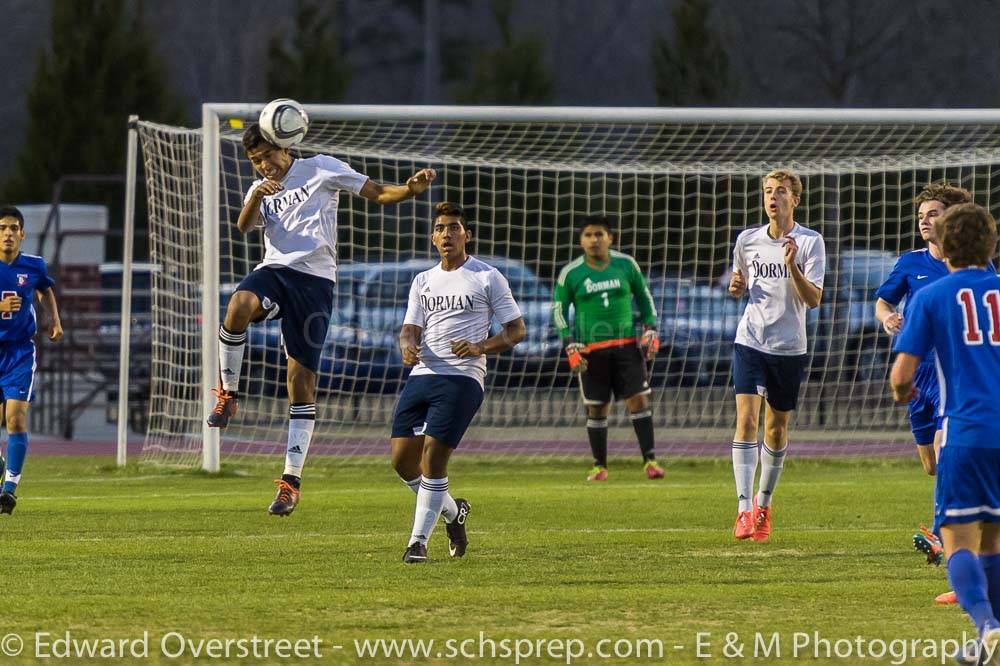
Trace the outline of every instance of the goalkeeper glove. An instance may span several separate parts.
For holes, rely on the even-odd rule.
[[[641,338],[641,347],[646,351],[647,355],[651,357],[658,353],[660,347],[660,343],[657,330],[654,328],[647,328]]]
[[[582,343],[575,342],[571,342],[566,345],[565,349],[568,359],[570,369],[575,372],[581,372],[586,370],[587,364],[586,359],[584,359],[583,354],[586,348]]]

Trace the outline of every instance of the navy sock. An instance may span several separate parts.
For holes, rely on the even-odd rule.
[[[987,622],[997,623],[987,592],[987,578],[984,572],[984,568],[978,557],[967,549],[963,549],[949,555],[947,566],[949,580],[963,609],[970,615],[979,632]]]

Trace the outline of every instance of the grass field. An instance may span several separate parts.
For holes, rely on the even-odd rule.
[[[610,481],[598,486],[582,482],[587,461],[479,460],[457,454],[450,473],[452,493],[472,501],[469,554],[462,560],[449,559],[443,525],[432,536],[427,565],[405,565],[400,561],[411,526],[414,498],[383,461],[310,459],[299,509],[288,520],[266,516],[278,457],[231,467],[218,477],[141,467],[115,471],[107,458],[29,457],[17,511],[1,518],[5,632],[21,636],[26,656],[70,631],[72,639],[138,638],[148,630],[149,662],[167,661],[159,642],[171,631],[191,641],[185,648],[175,634],[168,638],[168,652],[185,651],[174,663],[218,661],[192,655],[210,639],[252,639],[320,639],[324,663],[444,663],[464,645],[466,655],[485,649],[484,663],[515,663],[515,639],[544,639],[543,659],[520,659],[521,663],[565,663],[569,643],[560,651],[556,640],[580,639],[589,651],[575,663],[792,663],[793,632],[817,632],[825,639],[954,639],[970,627],[960,609],[933,606],[933,596],[948,589],[943,570],[925,565],[908,543],[916,525],[930,520],[931,484],[915,460],[845,461],[789,460],[776,495],[773,538],[769,544],[736,543],[730,533],[735,507],[729,461],[670,461],[665,482],[646,481],[636,460],[612,462]],[[360,658],[355,639],[435,639],[427,657]],[[736,631],[753,657],[754,632],[781,633],[782,658],[725,659],[726,633]],[[619,659],[602,659],[594,649],[613,656],[615,641],[662,640],[666,656],[656,659],[638,658],[640,646],[618,645]],[[711,632],[712,658],[697,659],[696,632]],[[855,658],[805,659],[800,651],[798,662],[859,663]],[[888,656],[863,663],[941,663],[930,659],[897,661]],[[243,659],[254,664],[280,661],[275,655],[257,659]],[[234,642],[228,656],[241,656]]]

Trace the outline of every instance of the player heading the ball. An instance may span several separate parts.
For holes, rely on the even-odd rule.
[[[240,282],[229,301],[224,321],[219,331],[220,387],[214,391],[218,400],[207,421],[211,427],[225,428],[237,411],[237,394],[249,323],[279,318],[288,365],[289,427],[284,471],[278,483],[278,492],[267,512],[285,517],[293,512],[300,498],[300,481],[316,418],[316,375],[331,316],[336,276],[336,217],[341,189],[383,205],[401,202],[425,192],[437,174],[433,169],[421,169],[402,185],[380,185],[329,154],[297,159],[288,149],[268,143],[256,123],[245,130],[242,140],[248,159],[260,177],[250,185],[236,224],[242,234],[262,227],[266,252],[262,262]]]

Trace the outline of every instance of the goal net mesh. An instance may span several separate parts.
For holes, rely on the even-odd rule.
[[[737,233],[764,221],[760,177],[772,168],[791,168],[800,174],[805,187],[795,220],[825,236],[827,263],[823,304],[808,314],[810,361],[792,428],[796,448],[817,454],[876,455],[910,450],[906,408],[892,403],[886,387],[891,341],[874,319],[874,291],[901,252],[921,247],[912,199],[928,182],[946,180],[967,188],[995,213],[1000,183],[1000,127],[991,125],[731,124],[676,124],[521,122],[339,121],[314,119],[307,140],[293,151],[298,156],[331,153],[379,183],[401,183],[419,168],[434,167],[439,173],[429,194],[398,205],[380,206],[341,192],[338,222],[338,272],[334,312],[319,368],[316,429],[310,455],[385,454],[393,407],[405,375],[396,344],[412,276],[434,264],[436,253],[429,242],[432,204],[445,200],[460,203],[468,212],[474,236],[471,252],[502,269],[525,315],[529,336],[517,348],[489,361],[486,399],[462,445],[463,452],[586,456],[585,416],[576,379],[569,374],[550,315],[552,285],[562,266],[580,254],[577,227],[581,216],[603,212],[613,218],[615,248],[634,257],[647,277],[657,308],[662,350],[650,367],[657,450],[667,454],[727,454],[736,416],[731,377],[732,340],[744,305],[725,296]],[[141,122],[139,128],[146,177],[153,272],[153,358],[149,424],[142,456],[149,461],[193,465],[201,462],[202,400],[201,390],[202,226],[219,225],[219,276],[222,313],[235,286],[264,255],[260,231],[242,235],[234,225],[253,174],[239,141],[247,118],[221,118],[219,216],[204,221],[200,131]],[[287,427],[286,365],[277,322],[251,324],[240,389],[240,410],[222,437],[222,456],[284,452]],[[639,453],[623,404],[618,403],[611,414],[611,453]]]

